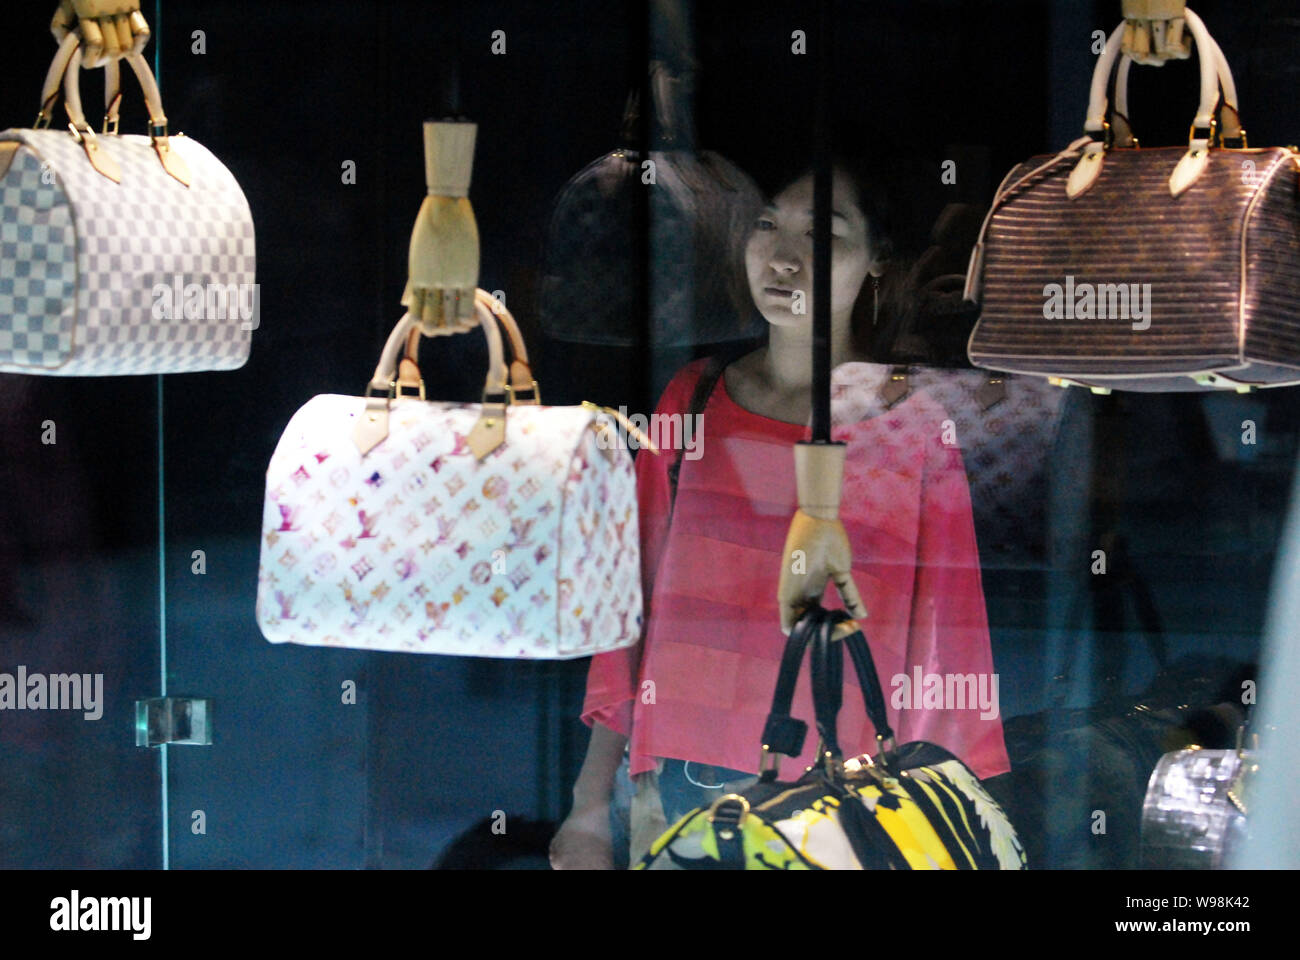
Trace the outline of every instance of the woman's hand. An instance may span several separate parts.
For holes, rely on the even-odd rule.
[[[580,806],[576,805],[551,842],[549,855],[552,868],[558,870],[614,870],[609,802],[595,802]]]
[[[614,869],[610,815],[614,781],[628,740],[598,721],[593,724],[587,753],[573,790],[574,804],[568,818],[562,823],[550,846],[550,861],[553,869]]]

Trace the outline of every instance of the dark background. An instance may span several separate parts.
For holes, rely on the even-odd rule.
[[[547,340],[534,322],[543,240],[553,199],[569,177],[616,144],[624,102],[646,49],[644,5],[585,2],[242,2],[146,0],[171,127],[201,141],[232,169],[256,220],[262,317],[247,366],[236,372],[141,378],[0,378],[0,670],[104,672],[108,707],[98,724],[63,715],[0,714],[0,866],[153,867],[163,863],[160,753],[133,747],[133,700],[159,694],[164,625],[168,692],[215,699],[215,745],[169,748],[166,765],[172,866],[426,867],[459,832],[500,810],[517,819],[559,819],[587,737],[577,719],[586,662],[550,665],[269,647],[253,622],[264,470],[285,423],[315,393],[359,393],[400,307],[409,232],[424,192],[420,123],[454,100],[447,60],[455,51],[461,110],[479,125],[472,195],[482,240],[482,288],[504,290],[528,337],[548,403],[599,402],[648,412],[666,380],[694,351],[579,347]],[[1182,663],[1203,689],[1229,684],[1254,659],[1296,445],[1297,418],[1290,390],[1243,398],[1071,396],[1060,456],[1081,476],[1092,477],[1094,435],[1117,436],[1129,468],[1117,497],[1089,488],[1052,506],[1063,528],[1120,527],[1160,609],[1166,663]],[[1028,156],[1063,147],[1081,131],[1093,58],[1090,33],[1119,23],[1119,1],[840,0],[836,5],[834,134],[843,148],[893,156],[915,168],[906,206],[922,226],[947,202],[987,202],[1005,171]],[[808,2],[700,2],[695,14],[699,143],[732,159],[770,190],[811,158],[814,59],[790,55],[791,30],[804,29],[814,52],[816,19]],[[1043,569],[985,571],[1009,741],[1014,717],[1062,708],[1024,729],[1071,729],[1087,721],[1062,710],[1134,701],[1162,676],[1149,632],[1133,622],[1071,622],[1069,609],[1088,578]],[[1300,138],[1300,20],[1292,3],[1196,3],[1234,68],[1253,144],[1286,144]],[[1132,816],[1113,841],[1089,834],[1072,746],[1044,764],[1042,742],[1025,733],[1024,765],[1037,779],[1011,785],[1035,831],[1033,852],[1053,865],[1132,865]],[[0,114],[8,126],[30,125],[53,46],[47,27],[54,0],[11,5]],[[1191,63],[1133,72],[1133,122],[1145,145],[1180,141],[1194,112],[1198,84]],[[437,398],[476,399],[486,352],[473,336],[425,345],[424,374]],[[1245,415],[1260,421],[1260,442],[1250,461],[1220,453]],[[136,89],[128,77],[123,132],[144,130]],[[340,684],[353,679],[362,694],[356,707],[339,703]],[[939,184],[940,163],[958,159],[958,185]],[[507,55],[490,54],[491,32],[506,31]],[[44,420],[57,423],[57,445],[38,443]],[[207,574],[190,573],[192,551],[206,551]],[[193,810],[205,811],[207,835],[189,831]],[[86,104],[98,103],[98,77],[86,78]],[[340,182],[346,160],[356,161],[356,185]],[[206,54],[192,53],[193,31],[205,32]],[[159,551],[160,507],[165,511],[165,551]]]

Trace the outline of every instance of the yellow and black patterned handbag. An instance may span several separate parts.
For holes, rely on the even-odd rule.
[[[965,763],[935,744],[915,741],[895,748],[882,691],[867,643],[860,629],[837,641],[849,614],[815,607],[792,630],[784,652],[772,709],[765,726],[761,778],[754,786],[687,814],[653,844],[636,869],[1025,869],[1024,849],[1005,814]],[[842,761],[835,724],[841,701],[845,646],[853,660],[880,749],[877,755]],[[788,715],[805,651],[809,648],[817,725],[821,740],[817,761],[798,782],[778,782],[776,755],[799,756],[808,725]]]

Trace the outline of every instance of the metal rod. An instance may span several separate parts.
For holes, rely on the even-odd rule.
[[[818,66],[814,138],[813,305],[812,376],[812,440],[816,443],[830,442],[831,306],[831,226],[832,196],[831,135],[830,124],[833,69],[833,57],[831,24],[832,0],[819,0],[819,27],[815,49]]]

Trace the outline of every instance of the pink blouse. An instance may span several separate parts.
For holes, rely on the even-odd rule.
[[[785,536],[797,506],[792,444],[810,438],[810,429],[750,413],[731,400],[722,377],[704,410],[701,457],[682,460],[675,511],[671,519],[668,470],[678,451],[642,452],[636,458],[646,624],[641,645],[593,657],[582,715],[630,738],[631,775],[652,769],[662,756],[757,773],[764,722],[771,703],[784,642],[776,599]],[[915,392],[891,411],[834,428],[833,439],[848,444],[841,515],[854,552],[853,575],[869,614],[864,625],[898,743],[925,739],[949,749],[983,778],[1009,771],[1001,718],[976,702],[958,703],[957,692],[996,689],[967,479],[959,447],[944,443],[946,412],[924,392]],[[847,756],[874,750],[874,739],[851,662],[847,662],[838,737]],[[806,662],[791,712],[810,726],[802,756],[782,764],[782,779],[796,779],[811,762],[817,742]],[[706,360],[689,364],[669,383],[657,409],[658,414],[685,413]],[[840,396],[847,390],[841,372],[870,365],[845,364],[832,377]],[[843,606],[832,583],[822,600],[827,607]],[[950,696],[940,702],[936,682]]]

